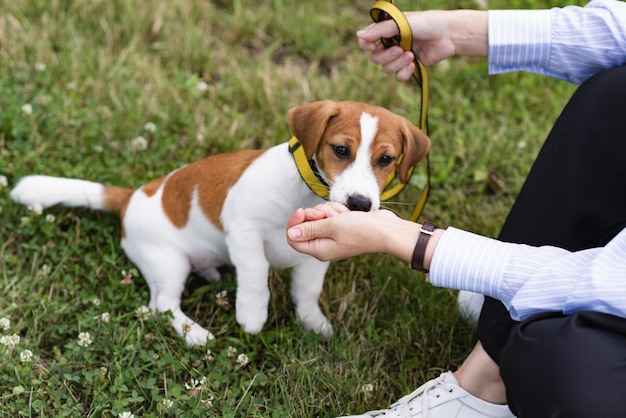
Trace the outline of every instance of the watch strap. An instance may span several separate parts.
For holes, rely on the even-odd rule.
[[[414,249],[411,261],[411,268],[428,274],[428,270],[424,266],[424,262],[425,254],[428,242],[433,234],[437,227],[433,222],[425,221],[421,227],[417,242]]]

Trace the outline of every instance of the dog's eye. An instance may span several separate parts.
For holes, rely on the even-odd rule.
[[[347,159],[349,156],[349,149],[345,146],[337,145],[333,145],[332,148],[335,154],[341,159]]]
[[[379,166],[384,167],[390,165],[395,159],[395,158],[389,155],[384,155],[379,159],[378,164]]]

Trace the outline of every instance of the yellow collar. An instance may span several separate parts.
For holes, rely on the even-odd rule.
[[[308,160],[305,154],[303,146],[295,136],[289,141],[289,151],[293,156],[295,162],[300,175],[310,189],[317,195],[325,200],[329,200],[329,192],[330,188],[319,172],[313,159]]]

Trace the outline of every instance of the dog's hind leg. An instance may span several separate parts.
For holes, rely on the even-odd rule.
[[[322,262],[311,257],[293,267],[292,272],[291,294],[296,307],[298,316],[303,325],[306,330],[312,330],[323,335],[325,337],[329,337],[333,335],[333,329],[331,324],[322,311],[319,305],[319,298],[323,289],[323,285],[325,274],[329,266],[329,262]]]
[[[150,308],[154,311],[171,313],[170,323],[178,334],[184,337],[188,345],[204,345],[208,339],[214,338],[210,332],[188,317],[180,308],[181,299],[185,284],[191,269],[189,262],[185,256],[171,252],[166,253],[153,249],[143,253],[144,257],[129,256],[135,263],[143,275],[150,289]]]

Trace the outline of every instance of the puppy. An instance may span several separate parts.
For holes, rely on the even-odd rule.
[[[23,178],[11,192],[11,199],[24,205],[39,204],[44,208],[59,204],[71,207],[87,207],[119,214],[121,221],[121,244],[126,254],[138,268],[149,286],[151,310],[172,313],[171,325],[191,345],[202,345],[214,335],[181,312],[181,296],[188,276],[192,271],[208,280],[219,280],[218,266],[228,264],[235,267],[238,285],[236,296],[236,319],[247,333],[259,333],[267,319],[269,301],[268,268],[292,268],[291,294],[304,329],[330,336],[334,330],[318,304],[328,263],[297,252],[287,244],[285,229],[288,218],[298,208],[315,206],[325,200],[312,190],[321,186],[330,200],[342,203],[354,210],[376,210],[389,175],[395,168],[401,181],[407,180],[407,170],[425,156],[430,146],[430,139],[408,120],[383,108],[356,102],[319,101],[293,108],[289,111],[288,121],[296,142],[286,142],[265,150],[244,150],[211,156],[178,169],[135,190],[110,186],[83,180],[34,175]],[[307,184],[297,167],[292,152],[300,146],[318,180]]]

